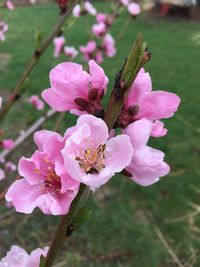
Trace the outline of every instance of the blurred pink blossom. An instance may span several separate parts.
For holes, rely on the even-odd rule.
[[[100,37],[101,37],[106,33],[107,29],[106,25],[102,22],[101,22],[97,24],[94,24],[92,27],[92,32],[95,36],[99,38]]]
[[[6,0],[6,6],[9,10],[13,10],[14,9],[14,5],[12,1],[10,0]]]
[[[1,146],[5,149],[12,149],[14,145],[14,141],[11,139],[5,139],[1,142]]]
[[[10,251],[6,253],[8,254],[0,261],[0,267],[39,267],[40,263],[40,259],[41,255],[46,256],[48,251],[48,247],[46,247],[43,249],[38,248],[31,252],[30,256],[25,250],[18,246],[14,245],[10,248]]]
[[[78,55],[78,51],[73,47],[71,47],[65,46],[64,49],[65,56],[66,54],[68,57],[73,59],[74,58]]]
[[[129,13],[133,16],[136,16],[140,14],[141,10],[140,5],[134,2],[130,2],[132,3],[128,4],[128,9]]]
[[[112,34],[107,33],[104,38],[103,40],[102,47],[105,53],[108,57],[114,57],[116,53],[115,41],[111,35]]]
[[[91,115],[83,115],[78,118],[76,126],[73,127],[67,130],[66,135],[67,137],[64,149],[61,151],[64,159],[65,165],[71,177],[80,182],[89,186],[93,191],[110,180],[115,173],[121,172],[124,168],[130,164],[133,152],[129,137],[123,134],[109,139],[109,134],[107,125],[103,120]]]
[[[1,21],[0,22],[0,41],[5,41],[6,38],[5,37],[4,33],[7,32],[8,28],[8,26],[5,22]]]
[[[19,173],[23,178],[16,181],[11,185],[5,197],[7,201],[12,203],[16,210],[16,211],[28,214],[32,212],[34,208],[39,207],[45,214],[60,215],[67,214],[71,204],[78,191],[80,183],[71,179],[71,178],[65,169],[61,151],[64,147],[65,142],[65,138],[63,138],[57,133],[45,130],[43,130],[35,133],[34,138],[39,150],[35,151],[31,158],[22,157],[19,162],[18,169]]]
[[[54,42],[53,40],[54,46],[54,56],[55,58],[59,56],[63,50],[65,41],[65,38],[62,36],[61,36],[54,38]]]
[[[85,10],[91,15],[95,16],[97,13],[96,9],[95,8],[89,1],[85,1],[84,6]]]
[[[146,119],[142,119],[129,125],[128,128],[123,132],[130,137],[133,148],[133,154],[132,159],[130,165],[126,169],[131,175],[130,179],[139,184],[143,186],[148,186],[153,184],[159,181],[160,177],[167,175],[169,173],[170,169],[169,165],[163,161],[165,155],[162,151],[152,148],[147,145],[152,129],[152,122]]]
[[[81,53],[82,53],[85,60],[88,61],[89,61],[89,60],[94,58],[94,54],[96,50],[96,42],[94,41],[90,41],[85,45],[87,46],[80,46],[80,48],[79,48]]]
[[[119,1],[122,5],[127,6],[129,4],[129,0],[119,0]]]
[[[44,107],[44,102],[38,97],[40,96],[34,95],[33,95],[29,97],[28,102],[34,106],[37,110],[42,110]]]
[[[8,172],[12,172],[16,170],[17,168],[15,164],[13,162],[9,161],[7,162],[6,162],[4,166],[5,166],[5,170]]]
[[[0,181],[4,180],[5,178],[5,174],[4,170],[0,168]]]
[[[81,7],[78,3],[73,9],[72,13],[74,17],[80,17],[81,13]]]

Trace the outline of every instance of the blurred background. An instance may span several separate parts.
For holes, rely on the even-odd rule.
[[[122,12],[112,27],[111,32],[116,41],[117,53],[114,58],[106,58],[102,65],[110,80],[106,102],[112,89],[115,77],[122,65],[138,33],[141,32],[152,54],[152,58],[145,68],[151,75],[154,89],[166,90],[177,94],[181,97],[182,102],[178,111],[173,118],[164,121],[169,131],[165,137],[151,140],[150,144],[166,153],[166,161],[171,165],[171,172],[158,183],[150,187],[145,188],[133,183],[121,175],[114,177],[111,181],[96,192],[89,205],[93,211],[93,215],[69,240],[57,260],[55,266],[86,267],[176,267],[200,267],[200,163],[199,159],[200,147],[200,80],[200,4],[199,0],[162,0],[153,2],[146,1],[143,5],[144,12],[135,19],[129,19],[126,12]],[[35,48],[35,30],[40,31],[45,39],[57,20],[59,11],[55,1],[37,0],[34,5],[25,0],[14,1],[16,8],[11,12],[2,6],[0,10],[0,19],[9,23],[9,29],[6,35],[6,41],[0,44],[0,95],[6,100],[14,88]],[[42,247],[48,244],[58,222],[59,218],[51,216],[45,216],[38,209],[30,215],[25,215],[17,213],[11,208],[6,207],[3,195],[5,188],[10,184],[17,173],[7,173],[6,179],[0,182],[0,259],[4,256],[12,244],[16,244],[30,251],[38,247]],[[42,111],[36,111],[27,101],[30,95],[40,94],[42,90],[49,87],[49,72],[56,64],[68,60],[64,54],[57,58],[53,58],[53,43],[43,56],[27,82],[28,89],[10,112],[2,126],[6,138],[16,139],[20,131],[26,129],[30,126],[46,112],[47,107]],[[95,17],[89,16],[83,16],[73,23],[72,27],[64,34],[67,43],[76,47],[87,43],[91,27],[95,22]],[[33,138],[29,138],[9,155],[9,160],[16,163],[22,155],[30,156],[34,150]],[[74,124],[76,117],[66,114],[62,122],[59,126],[59,130],[63,133],[66,128]],[[99,12],[110,12],[109,1],[99,1],[92,1]],[[42,128],[51,129],[55,126],[59,113],[44,123]],[[80,55],[74,61],[83,63]]]

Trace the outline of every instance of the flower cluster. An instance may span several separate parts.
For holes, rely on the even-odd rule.
[[[78,192],[81,183],[86,185],[93,191],[109,181],[115,174],[122,172],[132,180],[140,185],[147,186],[156,182],[170,171],[170,167],[164,160],[164,153],[147,145],[150,136],[159,137],[165,135],[167,131],[160,119],[172,117],[180,102],[179,97],[172,93],[163,91],[152,91],[151,76],[142,69],[132,85],[125,101],[124,106],[114,128],[121,128],[121,134],[116,136],[112,129],[110,133],[104,119],[104,110],[101,101],[106,91],[108,80],[103,70],[94,60],[89,60],[89,73],[83,70],[81,65],[69,62],[60,64],[53,69],[50,73],[51,88],[43,91],[42,98],[54,109],[61,112],[68,111],[79,116],[76,125],[66,130],[64,137],[55,132],[44,130],[35,133],[34,139],[38,148],[30,158],[22,157],[19,162],[18,169],[21,178],[13,183],[6,194],[6,200],[12,204],[18,212],[31,213],[36,206],[46,214],[60,215],[68,213],[71,204]]]
[[[6,253],[8,254],[0,261],[0,267],[39,267],[40,263],[40,258],[41,256],[46,257],[48,251],[48,247],[47,247],[43,249],[38,248],[33,251],[32,251],[30,255],[23,249],[20,247],[16,245],[13,245],[10,249],[10,251]]]
[[[115,20],[119,15],[121,8],[121,6],[127,6],[127,9],[133,17],[137,16],[140,12],[140,7],[138,3],[121,0],[116,6],[119,8],[118,13],[115,9],[112,14],[98,13],[94,7],[89,1],[85,1],[82,5],[77,4],[73,10],[74,17],[80,17],[81,15],[90,14],[93,16],[96,16],[96,23],[92,26],[91,31],[92,38],[84,45],[79,46],[80,53],[83,55],[83,59],[88,62],[89,60],[94,59],[97,63],[101,64],[106,56],[111,58],[115,56],[116,52],[116,43],[113,37],[110,33],[110,28],[113,24]],[[78,51],[75,47],[71,46],[65,46],[65,40],[64,36],[59,36],[54,39],[54,57],[58,57],[63,52],[68,58],[73,59],[78,55]]]

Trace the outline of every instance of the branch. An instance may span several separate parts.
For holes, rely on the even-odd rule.
[[[46,259],[44,266],[45,267],[51,267],[57,255],[57,254],[61,248],[61,247],[68,237],[69,237],[67,233],[70,226],[71,221],[75,211],[78,203],[82,195],[86,188],[86,185],[81,184],[80,187],[79,191],[76,197],[72,203],[70,207],[69,213],[61,218],[61,221],[57,229],[51,242],[50,247],[47,254]]]
[[[56,112],[56,111],[50,109],[46,114],[41,117],[32,125],[26,130],[24,134],[20,136],[15,140],[14,145],[11,149],[8,150],[8,149],[3,150],[0,154],[0,158],[4,158],[4,159],[14,150],[21,144],[29,137],[39,128],[43,125],[46,120],[50,118],[57,113]]]
[[[28,87],[24,88],[24,84],[34,68],[43,54],[52,42],[55,37],[59,34],[61,28],[71,13],[71,12],[74,7],[80,0],[74,0],[72,4],[68,7],[68,9],[66,13],[61,15],[57,23],[57,24],[53,30],[46,39],[41,46],[40,49],[36,49],[32,57],[25,68],[25,69],[21,77],[14,90],[14,91],[9,98],[6,103],[0,114],[0,123],[2,122],[11,108],[14,104],[21,96],[27,88]]]
[[[137,76],[140,70],[144,65],[150,58],[150,54],[146,48],[146,43],[143,42],[142,35],[140,34],[139,33],[136,41],[132,48],[130,53],[122,69],[118,74],[116,78],[113,90],[111,94],[110,101],[109,99],[108,109],[105,116],[105,122],[106,122],[109,129],[110,130],[113,128],[116,122],[124,104],[125,99],[128,93],[130,88]]]

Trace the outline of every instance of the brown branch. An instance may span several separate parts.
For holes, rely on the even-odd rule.
[[[66,240],[69,236],[67,235],[68,229],[70,225],[72,218],[76,209],[78,203],[82,195],[86,188],[86,186],[82,184],[81,183],[79,191],[76,197],[72,203],[68,214],[64,216],[62,216],[61,221],[55,233],[50,245],[50,248],[49,248],[44,267],[51,267],[57,255],[57,254],[61,248],[61,247]]]
[[[14,90],[14,91],[9,98],[6,103],[0,114],[0,123],[2,122],[11,108],[14,104],[21,96],[24,92],[26,88],[24,88],[24,85],[27,79],[36,65],[43,54],[52,42],[55,37],[59,34],[61,28],[65,22],[66,20],[70,15],[73,8],[80,0],[74,0],[72,4],[69,6],[67,11],[65,14],[61,15],[54,29],[53,30],[46,39],[41,46],[40,49],[35,50],[35,51],[32,57],[25,68],[25,69],[21,77]]]

